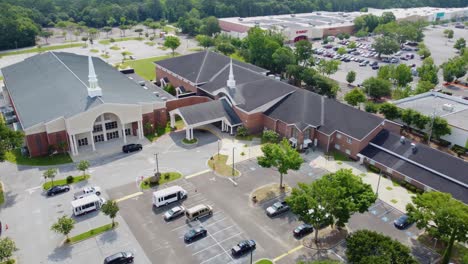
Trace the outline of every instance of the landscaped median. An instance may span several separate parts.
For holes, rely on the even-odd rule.
[[[262,259],[258,260],[254,263],[257,264],[273,264],[273,262],[271,260],[267,259]]]
[[[161,173],[161,175],[159,179],[153,178],[156,176],[152,176],[145,179],[140,183],[140,187],[142,190],[149,189],[153,187],[167,183],[178,179],[182,177],[182,174],[181,174],[177,172],[164,172],[166,173]]]
[[[2,205],[5,201],[3,186],[3,184],[4,183],[0,182],[0,205]]]
[[[86,174],[85,175],[75,176],[68,176],[67,178],[63,179],[56,180],[47,182],[43,184],[43,189],[46,190],[47,190],[55,186],[59,185],[72,184],[87,180],[88,179],[90,178],[90,175]]]
[[[268,184],[260,187],[254,190],[251,195],[251,199],[257,203],[261,203],[272,199],[284,194],[291,192],[292,188],[286,184],[283,184],[284,189],[280,189],[280,187],[278,183],[271,183],[273,184]]]
[[[47,156],[33,157],[32,158],[25,156],[23,156],[20,149],[15,149],[5,153],[5,159],[10,162],[20,165],[39,166],[45,166],[65,164],[73,162],[68,153],[60,154],[56,154],[51,156]]]
[[[72,244],[77,243],[90,238],[94,237],[110,230],[114,229],[118,227],[118,222],[115,222],[114,226],[112,226],[112,223],[108,224],[95,228],[83,233],[69,238],[68,243]]]
[[[239,176],[240,172],[238,170],[234,170],[234,175],[233,174],[232,166],[227,165],[227,161],[228,157],[229,156],[220,154],[221,155],[214,155],[208,162],[208,166],[212,169],[219,175],[224,176]]]

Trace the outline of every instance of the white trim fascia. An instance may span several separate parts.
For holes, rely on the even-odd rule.
[[[208,56],[208,51],[205,51],[205,55],[203,59],[202,63],[199,69],[199,71],[195,80],[195,83],[198,83],[198,78],[199,80],[200,75],[205,64],[206,60]]]
[[[266,111],[275,105],[280,101],[286,97],[287,96],[295,92],[296,91],[292,91],[290,92],[285,94],[277,98],[250,111],[248,112],[251,113],[264,112]]]

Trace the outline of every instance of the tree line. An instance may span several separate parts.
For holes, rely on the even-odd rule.
[[[169,1],[153,0],[104,0],[100,1],[82,0],[4,0],[0,5],[0,50],[34,45],[35,38],[39,33],[41,27],[51,27],[62,21],[81,22],[88,27],[99,28],[107,26],[120,26],[122,18],[129,22],[142,22],[149,18],[157,21],[164,19],[170,22],[176,22],[193,10],[199,13],[201,18],[210,17],[225,17],[238,16],[242,17],[311,12],[319,10],[328,11],[364,11],[369,7],[377,8],[433,6],[438,7],[461,7],[467,5],[465,0],[450,0],[446,1],[428,0],[404,1],[405,0],[384,1],[357,0],[353,1],[339,0],[328,1],[320,0],[260,0],[256,1],[246,0],[233,1],[227,0],[173,0]]]

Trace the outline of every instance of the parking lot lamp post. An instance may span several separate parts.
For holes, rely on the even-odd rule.
[[[220,150],[220,141],[222,140],[218,139],[217,144],[218,142],[217,147],[218,147],[217,158],[219,161],[219,157],[220,153],[219,154]]]
[[[235,170],[234,166],[235,162],[234,159],[235,161],[234,155],[235,147],[233,147],[232,152],[232,174],[233,178],[235,176],[234,172],[235,174]]]
[[[378,198],[378,193],[380,182],[382,176],[382,172],[380,170],[377,186],[376,191],[376,195]]]
[[[153,154],[155,155],[155,159],[156,169],[156,174],[159,174],[159,169],[158,158],[158,154],[157,153]]]
[[[255,250],[251,250],[250,253],[250,264],[254,263],[253,262],[253,251]]]

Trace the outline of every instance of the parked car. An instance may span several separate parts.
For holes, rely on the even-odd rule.
[[[80,199],[84,197],[89,195],[94,194],[99,196],[101,193],[101,188],[97,186],[92,186],[94,187],[86,187],[81,190],[78,192],[74,193],[74,198],[76,199]]]
[[[312,226],[308,224],[302,224],[293,230],[293,235],[296,237],[302,237],[313,232],[313,230],[314,230]]]
[[[286,212],[290,210],[290,208],[285,201],[281,202],[277,202],[275,203],[271,206],[266,209],[266,214],[270,217],[276,216]]]
[[[231,249],[231,252],[234,257],[238,257],[244,255],[244,254],[253,250],[255,250],[256,246],[256,242],[253,240],[244,240],[240,242],[235,246]]]
[[[371,67],[373,68],[371,69],[375,70],[379,69],[379,66],[377,65],[375,65]]]
[[[195,240],[197,240],[206,236],[207,235],[207,231],[206,229],[202,227],[197,227],[199,228],[191,229],[184,235],[184,241],[187,243],[189,243]]]
[[[140,144],[127,144],[122,147],[122,151],[125,153],[126,153],[142,150],[142,145]]]
[[[105,258],[104,263],[105,264],[116,264],[133,263],[134,259],[134,257],[133,253],[129,252],[120,252],[115,254],[114,254]]]
[[[166,221],[170,221],[179,217],[185,214],[185,208],[182,206],[176,206],[172,208],[164,213],[164,218]]]
[[[394,226],[399,229],[405,229],[411,225],[412,224],[409,220],[409,216],[407,215],[403,215],[394,221]]]
[[[47,191],[47,196],[53,196],[57,194],[63,193],[64,192],[68,192],[70,190],[70,186],[68,185],[58,185],[51,188]]]
[[[370,63],[370,66],[373,66],[378,65],[378,62],[376,61],[374,61]]]
[[[464,29],[466,27],[462,24],[457,24],[456,23],[455,28],[461,29]]]

